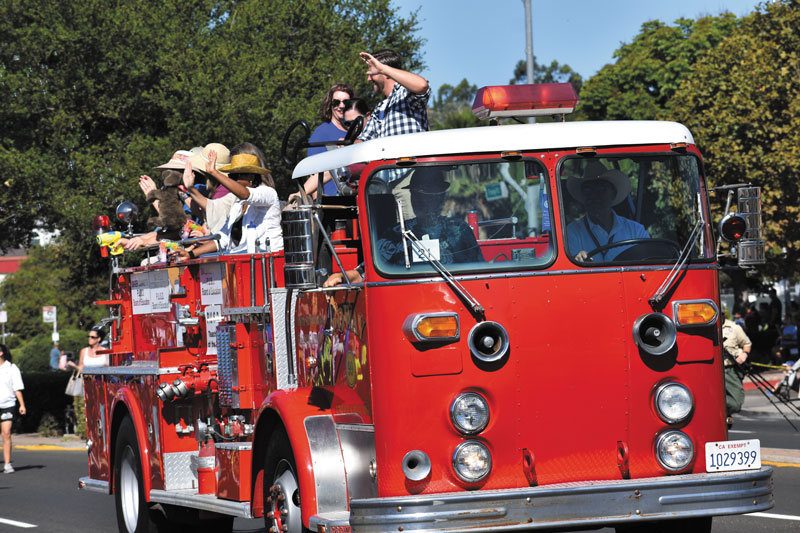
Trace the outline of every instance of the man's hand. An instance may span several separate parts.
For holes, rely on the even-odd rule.
[[[577,253],[574,258],[576,261],[581,262],[591,261],[591,258],[589,258],[588,253],[584,250],[582,250]]]
[[[27,410],[25,409],[27,408],[23,405],[21,405],[18,410],[19,414],[22,415],[26,415]]]
[[[380,74],[384,74],[383,69],[385,65],[376,59],[370,54],[362,51],[359,55],[361,59],[365,62],[368,68],[367,73],[368,76]]]
[[[747,359],[747,353],[743,351],[740,354],[735,357],[735,361],[739,364],[743,364]]]

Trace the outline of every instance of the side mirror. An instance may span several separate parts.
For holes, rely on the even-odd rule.
[[[761,187],[742,187],[737,190],[738,202],[738,215],[746,220],[746,229],[738,245],[738,262],[741,267],[765,263],[765,245],[762,232],[761,203]]]

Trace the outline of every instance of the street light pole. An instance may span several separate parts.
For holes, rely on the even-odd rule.
[[[524,5],[525,11],[526,37],[526,60],[527,64],[526,68],[527,80],[528,84],[534,84],[534,57],[533,50],[532,9],[531,0],[522,0]],[[535,123],[536,121],[535,117],[528,117],[528,123]]]

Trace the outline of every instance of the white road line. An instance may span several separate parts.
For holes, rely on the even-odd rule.
[[[730,433],[748,434],[752,434],[756,432],[753,431],[739,430],[731,430],[733,429],[727,431]]]
[[[0,524],[6,524],[17,527],[22,528],[34,528],[38,527],[37,525],[16,521],[0,518]]]
[[[758,512],[753,513],[749,513],[748,516],[755,516],[769,518],[780,519],[787,520],[800,521],[800,516],[789,515]]]

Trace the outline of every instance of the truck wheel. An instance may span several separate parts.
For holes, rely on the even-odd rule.
[[[264,512],[265,524],[267,531],[298,533],[311,532],[303,526],[300,504],[300,491],[297,479],[295,462],[288,437],[284,429],[280,428],[275,430],[268,443],[264,474]]]
[[[685,531],[695,533],[711,533],[712,529],[712,517],[702,517],[696,518],[665,520],[644,523],[633,525],[619,526],[614,529],[618,533],[673,533],[676,531]]]
[[[135,430],[131,419],[126,417],[121,424],[119,428],[115,450],[114,477],[114,488],[118,528],[121,533],[155,533],[159,530],[151,515],[151,511],[145,498],[140,455]]]

